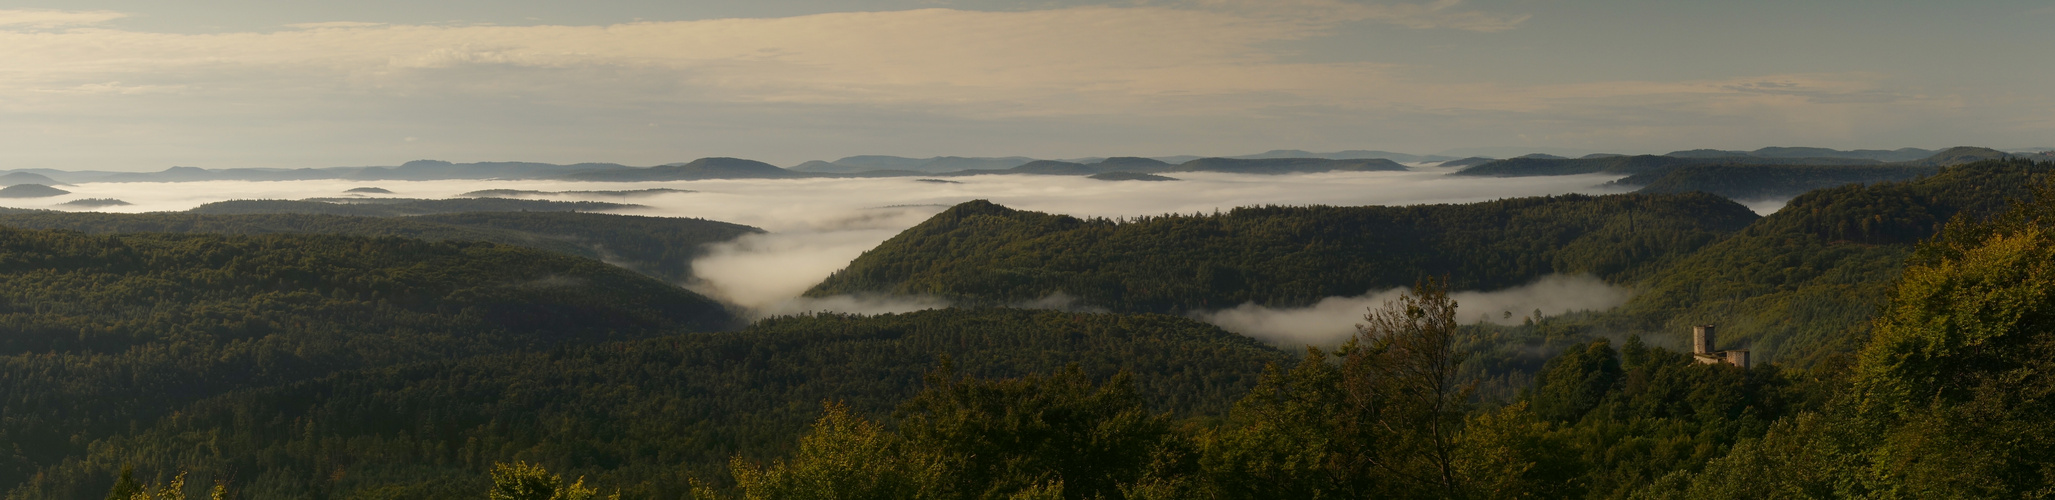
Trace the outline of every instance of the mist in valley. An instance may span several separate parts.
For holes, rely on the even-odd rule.
[[[1299,308],[1275,308],[1246,303],[1236,307],[1214,311],[1195,312],[1193,316],[1231,331],[1286,348],[1308,345],[1331,347],[1338,345],[1356,333],[1355,325],[1362,323],[1368,310],[1381,307],[1410,291],[1407,287],[1375,291],[1352,297],[1328,297],[1311,306]],[[1517,325],[1532,318],[1537,311],[1545,317],[1580,311],[1603,311],[1624,304],[1631,295],[1629,288],[1608,284],[1590,275],[1548,275],[1526,285],[1499,290],[1451,292],[1449,297],[1457,303],[1457,321],[1464,323],[1487,323]]]
[[[1412,171],[1263,175],[1186,172],[1175,182],[1111,182],[1071,176],[985,175],[952,178],[956,183],[919,182],[913,178],[740,179],[656,182],[473,181],[218,181],[175,183],[87,183],[65,187],[73,194],[43,199],[10,200],[15,208],[77,209],[58,205],[72,199],[115,198],[132,204],[98,209],[111,212],[184,211],[205,203],[234,199],[379,198],[449,198],[477,190],[596,191],[664,188],[691,191],[659,193],[627,199],[599,194],[562,193],[541,197],[560,201],[601,201],[641,205],[614,214],[701,218],[755,226],[767,232],[711,245],[690,265],[695,278],[679,285],[711,297],[752,318],[808,312],[889,313],[948,307],[948,302],[930,297],[876,296],[809,298],[801,294],[866,251],[955,204],[981,198],[1012,208],[1087,217],[1119,218],[1172,213],[1208,213],[1255,205],[1400,205],[1475,202],[1501,198],[1573,193],[1604,194],[1624,191],[1603,185],[1615,177],[1603,175],[1508,178],[1451,177],[1441,168],[1415,167]],[[1332,298],[1305,310],[1271,311],[1249,306],[1197,315],[1231,330],[1280,343],[1329,343],[1347,333],[1365,303],[1383,295]],[[1470,302],[1492,311],[1561,310],[1555,302],[1505,298],[1520,294],[1503,290],[1479,295]],[[1043,309],[1092,310],[1096,307],[1065,295],[1014,306]],[[1591,283],[1567,278],[1539,282],[1533,287],[1575,285],[1597,298],[1619,295]],[[357,195],[344,193],[358,187],[379,187],[393,194]],[[1600,308],[1607,300],[1576,302],[1577,307]]]

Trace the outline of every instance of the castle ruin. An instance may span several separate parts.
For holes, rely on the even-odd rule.
[[[1716,350],[1715,325],[1699,325],[1693,327],[1692,342],[1693,355],[1697,362],[1703,364],[1730,364],[1744,369],[1750,367],[1749,351],[1745,349],[1728,350],[1722,351]]]

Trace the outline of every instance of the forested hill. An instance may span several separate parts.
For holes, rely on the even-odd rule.
[[[1746,165],[1700,165],[1636,174],[1613,182],[1619,185],[1640,186],[1640,193],[1674,193],[1702,191],[1740,200],[1780,199],[1794,196],[1817,189],[1854,184],[1908,180],[1937,172],[1939,167],[1913,165],[1821,166]]]
[[[1031,301],[1060,292],[1115,311],[1170,312],[1226,307],[1246,302],[1279,306],[1303,306],[1324,298],[1408,285],[1424,277],[1447,276],[1458,289],[1488,289],[1518,285],[1553,273],[1592,273],[1610,280],[1632,280],[1752,222],[1758,217],[1744,207],[1717,196],[1697,193],[1673,195],[1560,196],[1511,199],[1471,204],[1392,207],[1250,207],[1219,214],[1170,215],[1117,222],[1013,210],[979,200],[958,205],[885,242],[808,292],[812,296],[877,292],[933,295],[968,304],[1003,304]]]
[[[0,442],[9,443],[0,482],[12,484],[27,478],[26,463],[46,463],[85,452],[87,443],[134,430],[132,426],[176,413],[183,405],[244,387],[289,384],[347,370],[729,327],[734,320],[719,304],[690,292],[592,260],[503,245],[316,235],[155,235],[105,236],[0,228],[0,349]]]
[[[80,455],[59,461],[37,453],[34,460],[9,464],[8,499],[100,498],[123,464],[133,464],[144,478],[186,469],[195,485],[230,477],[245,499],[306,498],[448,499],[481,497],[489,481],[479,473],[496,461],[543,460],[623,491],[624,498],[687,499],[688,479],[726,479],[726,461],[737,454],[759,459],[783,455],[828,401],[839,401],[869,418],[884,418],[901,401],[922,390],[924,376],[946,355],[964,373],[988,378],[1055,372],[1073,363],[1091,379],[1103,380],[1125,370],[1135,375],[1136,391],[1152,411],[1178,416],[1220,416],[1254,386],[1266,363],[1290,361],[1289,355],[1211,326],[1180,317],[991,309],[933,311],[872,317],[824,315],[772,319],[738,332],[682,335],[360,370],[303,382],[242,389],[175,408],[177,418],[136,418],[133,432],[111,437],[85,436],[73,442]]]
[[[1786,207],[1729,238],[1713,244],[1652,276],[1638,287],[1642,289],[1621,311],[1635,321],[1628,327],[1642,331],[1683,332],[1692,324],[1721,324],[1721,338],[1733,347],[1751,347],[1759,358],[1801,367],[1849,354],[1867,337],[1867,327],[1915,244],[1936,234],[1952,218],[1978,219],[2005,209],[2012,201],[2031,199],[2033,187],[2048,182],[2055,165],[2010,159],[1943,168],[1931,176],[1900,182],[1842,186],[1814,191],[1795,198]]]
[[[36,229],[64,229],[98,234],[141,233],[265,234],[282,233],[407,237],[434,241],[479,241],[523,246],[601,260],[673,283],[686,282],[692,278],[690,261],[703,254],[706,244],[732,240],[743,235],[763,232],[754,227],[702,219],[634,216],[572,212],[477,212],[394,217],[377,217],[310,214],[214,214],[160,213],[130,214],[41,211],[0,215],[0,226]]]
[[[1931,173],[1941,167],[2012,158],[2006,153],[1986,148],[1958,147],[1932,153],[1923,159],[1904,160],[1905,156],[1925,150],[1857,151],[1833,157],[1802,157],[1786,156],[1819,150],[1811,148],[1766,148],[1753,153],[1708,150],[1677,152],[1661,156],[1650,155],[1577,158],[1517,158],[1488,162],[1458,171],[1450,175],[1505,177],[1592,174],[1626,175],[1613,184],[1639,187],[1642,193],[1710,192],[1736,199],[1766,199],[1791,197],[1810,190],[1850,184],[1900,181]],[[1903,161],[1885,162],[1873,158],[1895,158]]]
[[[1569,158],[1541,158],[1525,157],[1493,161],[1466,168],[1451,175],[1506,177],[1563,175],[1597,173],[1629,175],[1663,171],[1691,165],[1766,165],[1821,166],[1883,165],[1888,163],[1869,159],[1838,157],[1815,157],[1809,158],[1791,157],[1677,156],[1673,155],[1648,155]],[[1966,163],[1986,158],[1966,156],[1958,153],[1944,153],[1922,161],[1895,163],[1910,166],[1936,166]],[[1990,151],[1997,154],[1996,158],[2003,158],[2005,153]],[[1981,148],[1955,148],[1973,150],[1984,150]]]

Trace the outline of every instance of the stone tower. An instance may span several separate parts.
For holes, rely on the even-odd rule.
[[[1749,351],[1744,349],[1728,350],[1723,351],[1717,350],[1716,329],[1714,325],[1699,325],[1693,327],[1692,336],[1693,357],[1700,364],[1728,364],[1747,369],[1750,365]]]

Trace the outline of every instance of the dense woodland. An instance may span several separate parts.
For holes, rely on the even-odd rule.
[[[1938,167],[1915,165],[1845,166],[1701,165],[1632,175],[1613,182],[1618,185],[1640,187],[1637,192],[1654,194],[1665,193],[1706,192],[1737,200],[1757,200],[1790,198],[1813,190],[1847,185],[1902,181],[1936,173]]]
[[[156,213],[134,214],[41,211],[26,211],[12,214],[0,213],[0,226],[36,229],[61,229],[98,234],[148,233],[253,234],[327,234],[361,236],[393,236],[435,241],[479,241],[521,246],[601,260],[673,283],[683,283],[692,280],[690,261],[703,254],[706,245],[762,231],[748,226],[694,218],[649,217],[573,212],[473,212],[391,217],[374,217],[292,213],[227,215],[184,213]]]
[[[1785,208],[1636,284],[1640,292],[1610,320],[1609,330],[1683,332],[1692,324],[1718,323],[1729,342],[1754,348],[1760,357],[1800,367],[1819,362],[1847,363],[1915,246],[1956,218],[1980,219],[2007,209],[2014,202],[2033,198],[2033,187],[2049,183],[2051,165],[2016,161],[1982,163],[1947,168],[1932,176],[1905,182],[1842,186],[1814,191],[1791,200]]]
[[[1152,411],[1184,416],[1221,415],[1256,382],[1265,365],[1290,360],[1286,353],[1184,318],[1010,310],[945,310],[870,318],[825,315],[770,319],[738,332],[682,334],[640,340],[514,350],[501,354],[363,369],[293,383],[254,384],[178,407],[180,414],[120,435],[85,441],[74,457],[44,468],[12,494],[21,498],[78,498],[106,490],[125,463],[166,478],[175,469],[189,470],[196,487],[218,479],[232,480],[245,498],[445,498],[475,496],[489,485],[481,473],[497,461],[533,460],[619,489],[631,498],[681,498],[695,477],[725,484],[725,466],[736,453],[765,460],[784,453],[830,400],[868,418],[886,418],[898,402],[921,392],[923,375],[949,358],[969,376],[1012,377],[1075,368],[1083,376],[1101,380],[1123,371],[1152,374],[1130,386]]]
[[[872,251],[814,291],[922,293],[998,307],[1064,291],[1107,313],[977,307],[874,316],[820,314],[766,319],[738,330],[718,304],[663,282],[556,249],[481,242],[526,233],[611,241],[669,227],[680,232],[642,241],[643,253],[750,229],[577,214],[463,214],[392,219],[301,216],[7,216],[0,224],[92,230],[0,230],[0,444],[0,485],[7,498],[1071,498],[1886,498],[2031,497],[2055,488],[2048,359],[2055,358],[2055,194],[2048,164],[1998,161],[1943,168],[1919,179],[1816,189],[1766,218],[1711,194],[1563,196],[1410,208],[1266,207],[1113,221],[1020,212],[978,201],[955,207]],[[1286,306],[1405,284],[1415,293],[1367,314],[1355,339],[1341,346],[1269,346],[1172,313],[1249,302]],[[1581,272],[1637,290],[1625,307],[1496,325],[1459,319],[1444,292],[1518,285],[1544,274]],[[1676,348],[1686,325],[1720,323],[1724,344],[1755,350],[1755,367],[1699,364]]]
[[[16,483],[36,473],[29,465],[81,454],[96,440],[136,431],[140,425],[177,415],[182,406],[252,384],[277,384],[317,379],[337,372],[499,352],[647,337],[676,331],[724,329],[735,321],[720,304],[685,290],[591,260],[489,243],[438,243],[390,237],[372,238],[320,235],[107,235],[0,229],[0,352],[0,400],[8,403],[0,421],[0,440],[12,444],[5,479]]]

